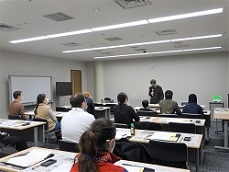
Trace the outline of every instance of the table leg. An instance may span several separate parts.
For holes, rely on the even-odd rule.
[[[199,172],[199,160],[200,162],[199,155],[199,149],[196,149],[196,172]]]
[[[209,125],[208,127],[207,125],[207,133],[206,140],[209,141],[210,139],[210,138]]]
[[[224,147],[228,148],[228,120],[224,120]]]
[[[34,127],[34,145],[37,146],[38,146],[38,127]]]

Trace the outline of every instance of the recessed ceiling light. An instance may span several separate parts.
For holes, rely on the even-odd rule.
[[[93,8],[92,10],[95,12],[99,12],[101,10],[98,8]]]
[[[151,19],[149,19],[147,20],[151,23],[163,22],[166,21],[177,20],[187,18],[197,17],[202,16],[214,14],[221,13],[223,12],[223,8],[217,8],[219,9],[214,9],[210,10],[202,11],[191,13],[176,15],[164,17],[155,18]]]
[[[115,29],[122,28],[137,26],[146,24],[153,23],[168,21],[181,19],[195,17],[201,16],[214,14],[221,13],[223,12],[223,8],[217,8],[219,9],[214,9],[210,10],[202,11],[191,13],[178,15],[163,17],[145,20],[143,20],[131,22],[119,24],[106,26],[80,30],[69,32],[62,33],[58,34],[54,34],[45,36],[35,37],[24,39],[8,41],[11,43],[18,43],[34,41],[48,39],[61,37],[74,35],[79,34],[88,33],[94,31],[99,31]]]
[[[192,51],[197,51],[210,50],[223,48],[220,46],[218,47],[208,47],[204,48],[188,49],[174,50],[162,51],[154,52],[142,53],[130,54],[126,54],[118,55],[108,56],[94,57],[94,59],[104,59],[106,58],[121,57],[133,56],[150,55],[162,54],[173,53],[178,53]]]
[[[195,37],[181,38],[169,40],[162,40],[156,41],[144,42],[136,43],[124,44],[112,46],[103,47],[91,48],[83,49],[71,50],[63,51],[63,53],[72,53],[81,52],[97,50],[109,49],[120,48],[126,47],[130,46],[131,47],[143,45],[156,44],[172,42],[183,41],[193,40],[206,39],[211,38],[222,37],[222,34],[218,34],[214,35],[211,35]]]

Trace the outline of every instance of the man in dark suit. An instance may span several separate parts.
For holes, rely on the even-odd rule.
[[[164,99],[164,94],[161,86],[157,85],[156,81],[157,80],[153,79],[150,81],[151,87],[150,85],[148,94],[151,98],[150,100],[150,104],[155,104],[159,103],[159,101]]]

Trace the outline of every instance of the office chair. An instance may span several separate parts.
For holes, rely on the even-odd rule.
[[[16,119],[21,120],[21,116],[19,115],[8,115],[8,119]]]
[[[146,147],[142,143],[132,142],[131,142],[125,138],[121,138],[121,139],[116,141],[116,144],[113,152],[114,152],[115,155],[125,160],[140,162],[145,163],[153,163],[152,159]]]
[[[159,114],[156,116],[161,117],[172,118],[176,118],[180,117],[176,114]]]
[[[156,117],[157,115],[157,113],[152,111],[150,111],[138,110],[137,113],[138,116],[147,116]]]
[[[59,150],[70,152],[79,152],[78,144],[73,142],[63,141],[64,140],[59,140],[58,142],[59,146]]]
[[[128,128],[128,125],[127,124],[119,123],[114,123],[115,127],[118,128]]]
[[[188,169],[188,151],[187,146],[185,143],[169,142],[162,141],[150,140],[148,146],[148,150],[152,158],[156,164],[174,167]]]
[[[162,131],[162,125],[158,123],[152,122],[141,122],[140,120],[136,126],[137,129],[152,130]]]
[[[181,113],[183,114],[179,117],[184,118],[200,119],[203,119],[205,117],[201,114],[197,114],[187,113]]]
[[[196,133],[196,128],[195,124],[191,123],[183,123],[169,122],[169,131],[177,132],[190,133]]]
[[[58,130],[48,131],[48,121],[46,119],[38,118],[35,117],[34,119],[33,117],[33,121],[37,121],[46,122],[45,127],[45,135],[47,145],[49,142],[49,135],[54,132],[55,132],[56,135],[56,132],[60,132],[60,130]]]

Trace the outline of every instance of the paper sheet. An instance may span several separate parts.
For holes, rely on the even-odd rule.
[[[29,152],[29,153],[16,156],[9,159],[6,163],[22,167],[27,167],[32,165],[40,161],[41,161],[47,157],[51,152],[49,151],[37,150],[35,149]]]

